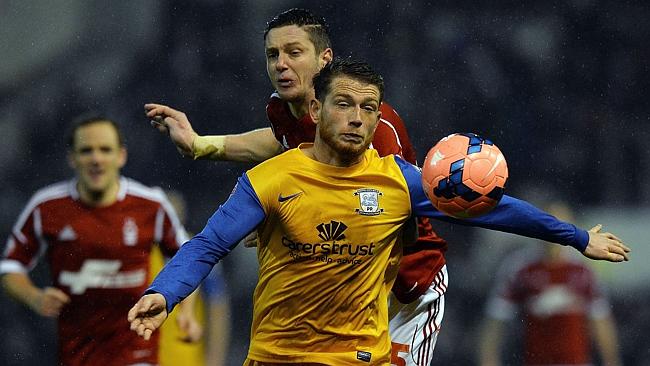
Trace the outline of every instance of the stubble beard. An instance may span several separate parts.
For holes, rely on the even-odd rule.
[[[370,141],[367,139],[361,144],[354,144],[341,142],[336,137],[335,133],[322,124],[318,124],[320,137],[322,141],[338,154],[341,161],[345,163],[353,163],[367,150],[370,145]]]

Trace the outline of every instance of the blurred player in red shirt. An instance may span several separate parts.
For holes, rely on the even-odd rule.
[[[524,365],[592,365],[592,339],[597,347],[604,366],[621,366],[615,326],[609,304],[599,286],[593,273],[581,258],[575,257],[563,247],[543,245],[545,247],[527,249],[505,261],[494,290],[487,304],[487,319],[484,323],[480,338],[479,365],[484,366],[497,366],[503,364],[500,356],[505,322],[514,319],[518,309],[523,319],[524,339]],[[570,209],[562,204],[549,205],[548,212],[563,220],[573,221]]]
[[[266,110],[271,127],[254,130],[243,134],[222,136],[198,136],[193,130],[190,123],[184,113],[160,104],[147,104],[145,108],[149,117],[154,118],[159,130],[169,134],[181,154],[196,159],[201,158],[250,162],[264,161],[304,142],[314,142],[316,126],[308,114],[309,103],[314,97],[312,79],[324,65],[331,61],[333,57],[327,26],[324,20],[303,9],[291,9],[278,15],[269,22],[265,34],[265,48],[268,74],[275,91],[269,99]],[[447,289],[448,277],[443,254],[448,244],[434,233],[428,219],[418,219],[418,238],[416,244],[405,251],[390,300],[390,331],[393,344],[393,353],[391,362],[395,365],[428,365],[431,361],[444,312],[444,295]],[[380,105],[381,118],[371,145],[382,156],[393,154],[401,156],[410,163],[416,164],[416,153],[410,141],[403,121],[391,106],[384,102]]]
[[[124,315],[147,287],[151,279],[149,271],[149,256],[155,242],[167,256],[172,256],[187,238],[185,231],[162,190],[145,186],[131,179],[120,176],[120,170],[126,162],[127,154],[117,124],[104,117],[80,118],[74,126],[69,141],[69,162],[76,172],[76,179],[51,185],[36,192],[21,213],[13,229],[0,265],[3,287],[11,295],[42,316],[58,317],[59,363],[63,365],[157,365],[157,340],[146,342],[130,331]],[[48,259],[53,287],[38,288],[27,274],[44,253]],[[199,337],[200,327],[194,319],[191,306],[184,306],[185,310],[181,310],[185,331],[192,340]]]

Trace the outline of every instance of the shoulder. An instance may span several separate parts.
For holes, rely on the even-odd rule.
[[[369,161],[371,166],[375,169],[382,171],[382,175],[390,176],[404,182],[406,182],[408,186],[413,179],[420,180],[420,171],[418,167],[406,161],[400,155],[391,154],[383,156],[375,149],[371,149],[366,153],[366,157]]]
[[[403,175],[414,175],[420,178],[421,174],[421,168],[410,162],[406,160],[401,156],[397,155],[389,155],[382,158],[387,161],[387,163],[393,164],[397,166],[401,171]]]
[[[72,198],[72,196],[74,181],[72,180],[55,183],[50,185],[49,185],[38,190],[33,194],[28,203],[27,206],[31,210],[37,206],[49,202],[65,198]]]
[[[285,102],[282,100],[277,92],[273,92],[269,97],[266,108],[268,114],[269,113],[275,113],[284,109]]]
[[[281,154],[264,161],[247,171],[249,178],[253,175],[262,177],[267,180],[276,179],[290,171],[294,168],[299,169],[299,163],[298,161],[300,153],[296,147],[292,149],[288,150]]]
[[[65,210],[70,206],[67,204],[73,200],[74,184],[75,180],[71,180],[53,184],[40,189],[33,194],[19,215],[16,225],[18,226],[23,225],[31,214],[38,209],[42,210],[44,209],[55,214],[57,210]]]
[[[120,194],[127,196],[139,198],[157,203],[165,203],[168,201],[165,193],[160,187],[150,186],[145,185],[135,180],[130,178],[122,177],[120,181],[121,186],[120,191],[121,190]]]

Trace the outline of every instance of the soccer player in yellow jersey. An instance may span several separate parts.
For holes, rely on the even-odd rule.
[[[520,234],[575,247],[588,257],[618,262],[628,259],[629,249],[614,235],[593,229],[589,232],[558,220],[525,202],[505,195],[495,210],[483,217],[463,221],[446,217],[435,210],[424,194],[418,169],[396,156],[379,157],[376,151],[368,148],[380,116],[378,108],[383,96],[383,80],[366,63],[336,60],[326,66],[313,80],[317,98],[310,103],[309,113],[318,126],[314,144],[305,144],[260,164],[243,175],[229,198],[209,220],[203,231],[187,242],[156,278],[145,294],[129,311],[128,318],[132,329],[146,339],[160,326],[178,302],[197,287],[203,278],[245,235],[256,229],[258,233],[259,281],[254,294],[254,310],[247,366],[280,365],[388,365],[390,361],[390,341],[388,330],[387,297],[395,278],[402,251],[401,239],[405,224],[413,216],[423,216]]]

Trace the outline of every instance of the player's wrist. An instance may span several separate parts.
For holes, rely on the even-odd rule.
[[[192,142],[192,151],[194,160],[200,159],[221,160],[225,155],[225,136],[221,135],[217,135],[205,136],[195,135]]]
[[[572,246],[579,251],[579,252],[584,253],[588,246],[591,239],[589,232],[583,229],[576,227],[576,231],[574,239],[574,242],[570,245]]]
[[[39,288],[35,287],[29,290],[26,296],[26,300],[27,306],[37,313],[41,313],[42,306],[45,294],[44,289]]]

